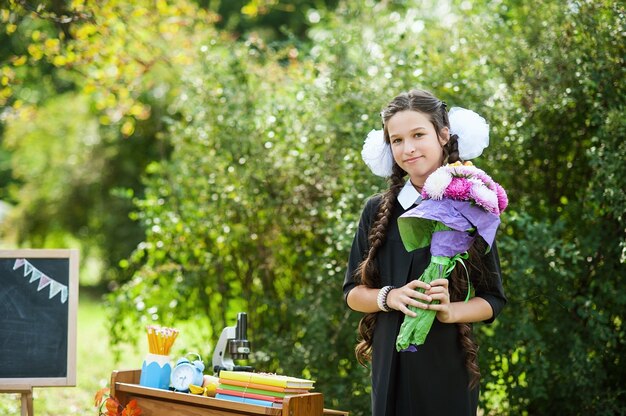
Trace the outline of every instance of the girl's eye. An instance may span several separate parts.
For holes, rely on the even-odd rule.
[[[403,140],[400,138],[396,138],[392,139],[392,144],[400,143]]]
[[[423,134],[421,133],[417,133],[413,136],[416,138],[419,138],[423,136]]]

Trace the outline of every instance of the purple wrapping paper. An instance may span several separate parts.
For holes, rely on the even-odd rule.
[[[462,233],[455,233],[438,232],[432,235],[438,251],[448,252],[453,255],[467,250],[458,250],[456,244],[469,247],[467,237],[461,237],[461,234],[467,235],[467,231],[475,228],[478,235],[480,235],[491,248],[500,220],[499,216],[488,211],[467,201],[459,201],[445,198],[441,200],[428,199],[423,201],[416,207],[403,214],[399,219],[400,232],[403,239],[403,228],[410,225],[414,220],[432,220],[440,222],[446,226]],[[436,255],[449,256],[451,255],[435,253],[431,245],[431,254]],[[434,235],[440,233],[445,233],[438,236]],[[456,248],[452,254],[452,247]]]
[[[452,231],[438,231],[433,233],[432,238],[430,251],[432,255],[437,256],[453,257],[455,255],[467,251],[470,247],[475,239],[475,236],[470,236],[467,232],[454,230]]]

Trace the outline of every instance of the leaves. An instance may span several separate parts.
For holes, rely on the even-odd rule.
[[[110,388],[106,387],[97,391],[94,398],[94,405],[95,407],[99,407],[103,401],[104,400],[104,396],[109,394],[110,390]]]
[[[552,3],[533,8],[507,2],[493,28],[497,34],[487,48],[497,52],[491,55],[507,85],[506,100],[502,100],[495,132],[504,139],[494,141],[504,163],[501,175],[513,202],[501,247],[510,302],[499,321],[495,336],[486,340],[496,360],[482,360],[492,373],[487,377],[486,402],[492,407],[496,401],[510,413],[537,412],[612,414],[625,394],[622,388],[613,388],[624,372],[618,369],[601,374],[603,368],[612,367],[624,352],[624,329],[614,323],[626,301],[618,289],[624,282],[622,253],[626,236],[623,206],[613,191],[626,185],[622,164],[613,163],[624,158],[624,148],[615,139],[622,127],[615,117],[623,118],[624,96],[621,92],[624,78],[623,64],[612,65],[616,56],[624,57],[624,44],[617,41],[615,29],[624,26],[624,15],[611,1],[574,2],[568,9]]]
[[[293,24],[298,37],[275,43],[261,32],[245,34],[277,15],[278,1],[217,2],[216,11],[236,10],[224,19],[187,1],[86,2],[79,0],[31,10],[15,0],[0,10],[3,25],[0,74],[3,180],[2,197],[18,207],[2,223],[20,245],[65,246],[78,243],[105,260],[101,268],[116,289],[109,298],[113,340],[129,343],[146,323],[187,325],[188,349],[210,349],[224,326],[233,324],[237,311],[248,311],[255,368],[315,378],[329,406],[368,414],[369,376],[352,358],[358,314],[347,312],[339,293],[346,258],[364,200],[386,185],[370,174],[359,156],[366,132],[380,128],[379,110],[398,92],[416,87],[427,88],[450,104],[472,109],[489,119],[492,143],[478,162],[509,191],[511,206],[502,219],[499,246],[509,304],[494,326],[477,325],[484,378],[481,399],[486,413],[616,414],[623,397],[625,331],[621,317],[626,301],[622,293],[626,252],[624,145],[624,11],[617,3],[601,0],[578,2],[454,2],[445,10],[433,3],[340,1],[332,14],[319,2],[299,8],[309,22]],[[237,29],[237,33],[217,30],[215,26]]]

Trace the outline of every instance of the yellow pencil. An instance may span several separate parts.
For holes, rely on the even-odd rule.
[[[171,328],[155,326],[150,325],[146,327],[148,339],[149,349],[150,353],[161,355],[169,355],[170,351],[179,332],[178,330]]]

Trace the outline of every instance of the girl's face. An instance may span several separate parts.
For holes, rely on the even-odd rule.
[[[422,186],[429,175],[442,165],[444,156],[443,147],[449,139],[449,131],[447,127],[443,128],[438,136],[434,126],[425,114],[416,111],[406,110],[394,114],[387,122],[387,130],[394,159],[399,166],[409,174],[412,184],[418,186]]]

